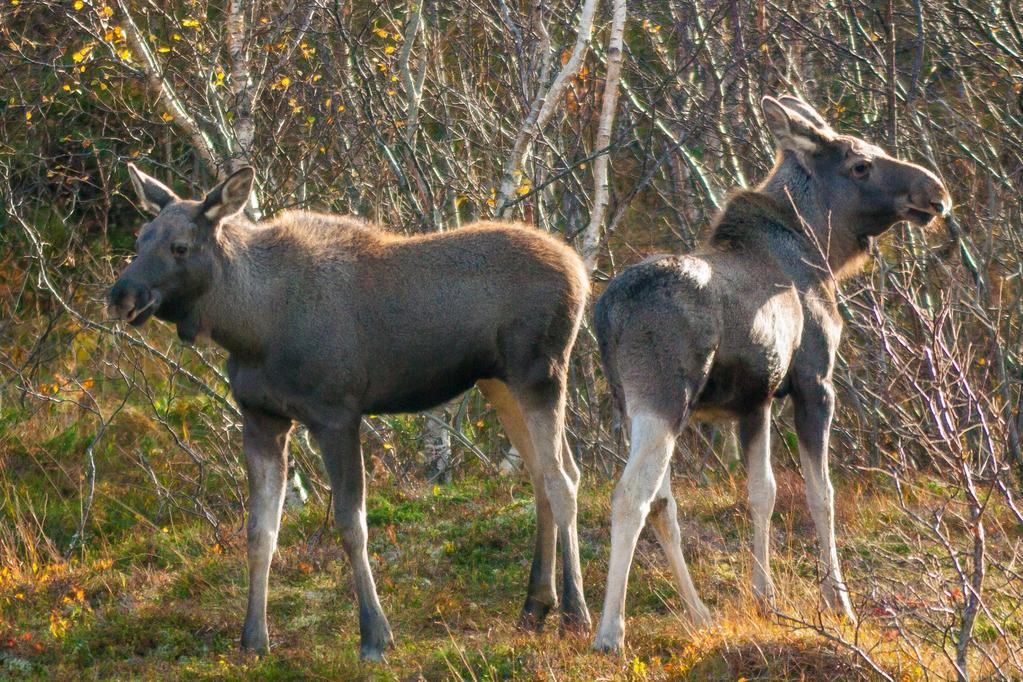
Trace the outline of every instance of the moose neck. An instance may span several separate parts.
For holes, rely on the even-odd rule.
[[[197,326],[201,333],[205,333],[235,357],[259,357],[264,351],[265,340],[269,338],[268,321],[272,316],[273,298],[269,295],[266,278],[262,277],[254,237],[257,228],[242,219],[236,219],[221,225],[214,247],[214,266],[211,286],[197,307]]]
[[[807,255],[809,262],[820,268],[824,280],[837,281],[856,273],[868,254],[868,243],[859,237],[843,216],[835,215],[828,204],[828,194],[825,188],[801,166],[792,153],[785,152],[770,174],[757,189],[781,204],[793,208],[812,242],[811,249],[813,253]]]

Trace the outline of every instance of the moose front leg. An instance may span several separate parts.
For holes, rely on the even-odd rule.
[[[367,525],[365,505],[365,474],[359,439],[360,415],[355,415],[340,427],[314,429],[313,433],[320,446],[331,484],[335,522],[351,564],[359,606],[360,634],[360,657],[365,660],[380,661],[383,657],[383,652],[393,641],[391,630],[378,599],[367,551]]]
[[[248,572],[249,578],[247,611],[241,641],[242,648],[265,653],[269,647],[266,615],[268,581],[271,562],[276,546],[284,498],[287,468],[286,457],[287,438],[292,425],[292,421],[246,410],[243,413],[243,446],[250,492],[247,531]]]
[[[801,385],[794,395],[794,409],[801,464],[805,485],[807,501],[818,535],[820,562],[822,573],[821,586],[822,598],[828,608],[844,615],[851,620],[855,619],[839,564],[834,529],[834,493],[829,474],[828,451],[830,428],[834,410],[834,392],[829,379],[817,378]]]

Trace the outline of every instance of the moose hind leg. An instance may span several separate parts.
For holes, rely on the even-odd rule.
[[[537,521],[535,545],[526,598],[522,611],[519,624],[523,629],[541,631],[547,614],[558,602],[555,580],[555,557],[557,530],[546,491],[543,473],[520,404],[507,385],[498,380],[482,380],[477,385],[497,411],[498,417],[510,441],[523,458],[531,478],[534,491]]]
[[[245,649],[266,653],[269,647],[266,612],[268,584],[271,561],[276,547],[284,497],[287,465],[285,457],[290,421],[245,410],[243,417],[243,448],[250,492],[247,531],[248,577],[248,605],[240,645]]]
[[[546,492],[561,543],[563,571],[562,583],[562,628],[579,631],[588,631],[591,623],[585,600],[579,556],[579,544],[577,530],[577,493],[578,471],[565,461],[572,454],[562,448],[564,432],[565,390],[564,376],[559,376],[524,393],[520,401],[542,475]]]
[[[359,419],[358,415],[341,429],[316,429],[314,433],[323,453],[324,464],[330,478],[335,520],[345,550],[350,560],[359,606],[360,636],[360,657],[365,660],[378,661],[382,659],[384,650],[393,643],[392,633],[379,601],[367,554],[367,525],[365,505],[365,475],[359,440]]]
[[[665,552],[676,582],[677,587],[685,605],[688,618],[696,628],[705,627],[711,624],[712,618],[709,610],[700,598],[690,575],[681,546],[681,530],[678,522],[677,505],[671,490],[671,468],[669,464],[664,474],[660,488],[651,504],[650,521],[659,542]]]
[[[748,471],[748,498],[753,521],[753,559],[752,582],[753,593],[762,612],[771,613],[776,608],[775,587],[771,576],[770,561],[770,526],[776,498],[776,484],[771,466],[769,438],[770,430],[770,404],[769,402],[742,418],[739,429]]]
[[[631,418],[631,444],[628,462],[612,496],[611,549],[604,605],[593,648],[599,651],[619,651],[624,643],[624,614],[627,583],[634,552],[641,531],[654,499],[668,468],[676,434],[671,421],[652,411],[637,410]]]

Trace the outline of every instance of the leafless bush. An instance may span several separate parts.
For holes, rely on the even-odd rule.
[[[842,127],[940,170],[957,203],[954,216],[932,232],[906,227],[877,246],[872,267],[845,287],[835,460],[842,478],[883,485],[899,506],[870,557],[851,558],[849,572],[865,625],[893,632],[892,646],[928,676],[1022,675],[1019,486],[1023,465],[1020,449],[1023,210],[1023,32],[1018,5],[967,0],[906,0],[797,3],[682,0],[630,2],[620,54],[611,38],[612,8],[592,2],[348,3],[308,0],[74,3],[22,0],[3,8],[0,48],[0,195],[4,202],[0,286],[0,418],[83,423],[84,480],[61,493],[81,501],[80,522],[61,547],[45,537],[26,508],[0,536],[2,547],[23,554],[30,545],[65,554],[86,540],[98,483],[93,451],[114,439],[108,427],[127,414],[175,442],[179,466],[161,468],[138,440],[124,450],[165,507],[205,519],[218,528],[241,501],[235,421],[216,349],[181,349],[163,332],[118,329],[102,320],[101,299],[141,220],[125,193],[124,161],[135,158],[183,190],[206,187],[216,175],[248,162],[259,170],[253,216],[299,205],[360,214],[407,232],[446,229],[493,215],[523,218],[587,248],[598,284],[650,252],[691,248],[731,187],[754,184],[770,165],[771,146],[758,112],[761,95],[792,90],[805,96]],[[572,372],[571,433],[578,457],[600,475],[613,473],[620,454],[591,336],[584,330]],[[415,468],[392,454],[424,424],[397,419],[371,420],[367,435],[385,470],[404,481]],[[463,463],[492,457],[465,435],[486,407],[474,396],[451,408],[455,454]],[[327,495],[315,458],[299,437],[293,455],[315,495]],[[857,630],[811,618],[804,625],[858,648]],[[717,461],[704,440],[695,437],[686,468]],[[605,107],[605,75],[621,57],[616,103]]]

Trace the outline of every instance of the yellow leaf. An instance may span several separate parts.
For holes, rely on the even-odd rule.
[[[161,53],[166,53],[171,51],[170,47],[165,46],[162,46],[158,47],[158,52]]]
[[[388,450],[392,449],[393,446],[389,443],[384,443],[382,447],[386,450]]]
[[[169,122],[173,120],[173,116],[166,112],[165,112],[161,114],[162,121]]]
[[[384,53],[389,55],[395,52],[396,48],[392,45],[389,45],[384,48]]]
[[[26,121],[30,121],[32,117],[32,113],[30,111],[26,111],[25,113],[25,117]]]
[[[125,61],[130,61],[131,57],[131,52],[127,49],[123,49],[118,52],[120,58]]]
[[[103,6],[101,10],[101,12],[105,17],[109,17],[113,16],[113,11],[111,7],[107,6]]]
[[[383,38],[387,38],[389,34],[387,30],[381,29],[377,29],[375,32],[378,37]]]
[[[81,0],[76,0],[73,5],[74,9],[80,11],[84,6],[84,2]]]
[[[82,382],[82,387],[87,390],[92,388],[94,384],[94,380],[91,378],[87,378],[86,380]]]
[[[178,41],[182,40],[181,34],[175,33],[171,36],[174,41]]]
[[[631,667],[634,674],[640,677],[644,677],[646,675],[647,665],[637,657],[634,657]]]
[[[65,92],[69,92],[72,90],[71,89],[70,85],[66,84],[65,83],[62,87]]]
[[[190,28],[195,28],[199,27],[200,23],[196,19],[189,18],[182,21],[181,24],[183,27]]]
[[[386,94],[391,97],[395,96],[396,92],[395,90],[391,89],[390,89],[386,91]]]

